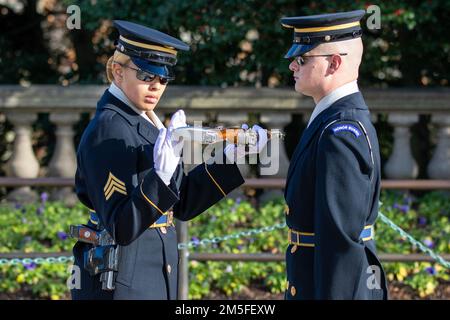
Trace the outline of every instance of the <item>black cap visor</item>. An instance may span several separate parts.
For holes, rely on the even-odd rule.
[[[147,72],[169,80],[174,80],[175,76],[172,67],[167,65],[157,64],[154,63],[140,58],[135,57],[131,57],[132,62],[140,69]]]
[[[303,55],[304,54],[310,51],[319,45],[319,43],[310,45],[300,44],[293,44],[285,56],[285,58],[289,59],[292,58]]]

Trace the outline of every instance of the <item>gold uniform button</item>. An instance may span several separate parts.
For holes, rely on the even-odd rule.
[[[295,296],[296,294],[296,290],[294,286],[292,286],[290,291],[292,296]]]
[[[291,254],[295,253],[297,249],[297,245],[293,245],[291,249]]]
[[[289,281],[287,281],[286,290],[290,289],[289,288]]]
[[[169,265],[167,265],[167,271],[170,275],[171,271],[171,266]]]
[[[285,214],[288,215],[289,215],[289,209],[288,205],[285,205]]]
[[[160,231],[164,234],[168,233],[167,232],[167,231],[166,227],[160,227]]]

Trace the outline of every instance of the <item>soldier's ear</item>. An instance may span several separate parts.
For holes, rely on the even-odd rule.
[[[337,55],[335,55],[331,57],[331,60],[329,68],[330,68],[330,73],[332,73],[336,72],[339,68],[342,62],[342,60],[341,56]]]
[[[114,63],[113,66],[113,75],[115,80],[120,83],[123,79],[123,69],[118,63]]]

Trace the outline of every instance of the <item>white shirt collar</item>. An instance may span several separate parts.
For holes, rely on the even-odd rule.
[[[111,82],[111,84],[109,88],[108,87],[109,92],[128,106],[135,112],[151,123],[153,126],[154,124],[153,123],[147,115],[145,111],[139,109],[132,103],[121,89],[113,82]]]
[[[345,96],[358,92],[359,90],[356,79],[354,81],[347,83],[340,87],[334,90],[319,101],[314,109],[312,114],[309,120],[308,127],[319,114],[330,106],[335,102]]]

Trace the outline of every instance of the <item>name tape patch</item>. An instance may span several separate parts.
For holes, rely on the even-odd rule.
[[[332,128],[334,134],[335,134],[342,131],[348,131],[352,133],[357,137],[358,137],[361,135],[361,131],[356,127],[354,125],[348,124],[339,124],[341,125],[337,125]]]

